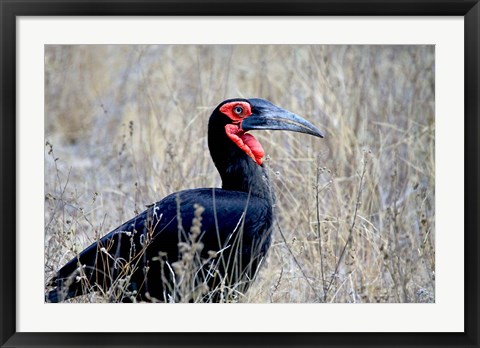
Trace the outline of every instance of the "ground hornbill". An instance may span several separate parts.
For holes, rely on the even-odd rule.
[[[46,293],[46,302],[57,302],[93,291],[101,291],[109,301],[135,302],[141,301],[160,302],[233,302],[246,291],[269,247],[272,233],[274,197],[262,163],[264,152],[262,146],[248,131],[253,130],[287,130],[323,137],[323,133],[306,120],[265,100],[253,98],[224,100],[212,113],[208,127],[208,144],[211,156],[222,180],[222,188],[204,188],[187,190],[171,194],[92,244],[58,271],[49,284],[51,290]]]

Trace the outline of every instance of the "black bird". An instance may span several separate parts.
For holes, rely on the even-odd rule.
[[[226,302],[233,301],[246,291],[270,245],[273,222],[273,209],[275,197],[269,184],[262,160],[264,153],[262,146],[248,131],[253,130],[286,130],[323,137],[323,133],[306,120],[263,99],[238,99],[226,100],[216,107],[209,120],[208,131],[208,144],[211,156],[222,180],[222,188],[203,188],[180,191],[164,198],[88,247],[59,270],[49,284],[53,289],[46,293],[46,302],[57,302],[94,291],[100,291],[107,295],[110,301],[134,302],[138,301],[167,302]]]

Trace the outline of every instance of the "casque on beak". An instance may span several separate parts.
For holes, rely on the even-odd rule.
[[[293,113],[279,107],[266,100],[255,98],[249,99],[249,101],[252,106],[252,114],[241,122],[241,129],[245,131],[254,130],[283,130],[304,133],[323,138],[324,134],[319,129],[309,122],[301,117]]]

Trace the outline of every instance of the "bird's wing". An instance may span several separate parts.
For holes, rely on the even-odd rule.
[[[202,244],[202,257],[207,257],[212,253],[223,253],[234,249],[246,258],[256,253],[265,253],[270,239],[271,212],[269,202],[242,192],[208,188],[183,191],[169,195],[92,244],[59,270],[52,283],[57,288],[48,294],[48,301],[57,302],[59,290],[64,290],[64,299],[88,292],[91,286],[106,288],[112,285],[112,281],[128,274],[139,276],[141,270],[154,258],[164,255],[171,262],[180,259],[179,242],[192,243],[191,237],[192,233],[198,233],[196,240]]]

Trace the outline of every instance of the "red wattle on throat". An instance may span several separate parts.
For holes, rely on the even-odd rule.
[[[256,139],[253,135],[246,133],[238,126],[234,124],[227,124],[225,127],[226,134],[235,144],[249,156],[258,164],[260,165],[262,164],[262,160],[265,154],[263,149],[260,143]]]

